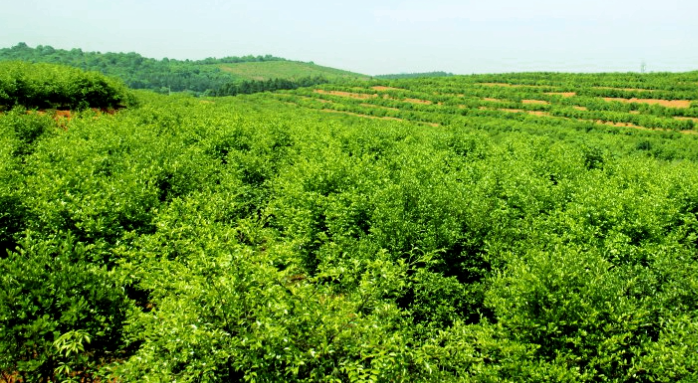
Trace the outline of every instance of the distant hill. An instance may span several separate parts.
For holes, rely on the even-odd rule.
[[[452,73],[440,71],[433,71],[435,72],[411,73],[394,74],[378,75],[374,76],[374,78],[379,79],[404,79],[417,78],[440,77],[445,77],[454,76],[454,74]]]
[[[197,93],[214,93],[223,87],[248,80],[266,80],[278,78],[292,80],[311,77],[323,77],[328,80],[366,78],[367,76],[302,62],[293,61],[269,55],[215,58],[209,58],[202,60],[179,60],[165,58],[161,60],[144,57],[137,53],[115,53],[85,52],[80,49],[63,50],[47,46],[30,47],[22,42],[11,48],[0,49],[0,61],[23,61],[37,63],[41,62],[67,65],[90,71],[97,71],[107,75],[121,78],[127,86],[136,89],[148,89],[160,92],[170,92],[189,91]]]
[[[292,61],[265,61],[263,62],[248,62],[232,64],[226,63],[217,65],[222,70],[235,76],[241,78],[248,80],[262,81],[276,78],[283,79],[296,80],[303,77],[323,77],[329,80],[340,79],[369,79],[369,76],[328,67],[321,66],[311,63]]]

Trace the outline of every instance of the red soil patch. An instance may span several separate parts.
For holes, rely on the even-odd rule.
[[[603,99],[608,102],[616,101],[620,102],[629,103],[642,103],[654,105],[658,105],[666,107],[681,108],[688,108],[692,105],[690,100],[669,100],[647,99],[641,99],[633,98],[629,99],[617,98],[612,98],[604,97]]]
[[[382,91],[399,90],[403,90],[403,89],[391,87],[381,86],[375,86],[370,89],[373,89],[378,91]]]
[[[543,94],[550,95],[558,95],[564,97],[572,97],[576,96],[576,92],[547,92]]]
[[[595,123],[619,127],[628,127],[637,129],[648,130],[653,130],[651,129],[646,127],[642,127],[631,123],[617,122],[606,121],[600,120],[596,120]]]
[[[526,113],[537,116],[541,116],[552,117],[550,113],[549,112],[539,111],[529,111],[521,109],[505,109],[507,108],[500,109],[483,107],[479,107],[480,110],[496,110],[505,112],[510,113]]]
[[[538,104],[547,105],[551,104],[547,101],[539,100],[533,100],[527,99],[529,100],[522,100],[522,103],[525,104]]]
[[[588,108],[581,106],[573,106],[574,109],[582,111],[588,111]]]
[[[337,96],[358,99],[365,99],[374,98],[378,96],[374,94],[351,93],[349,92],[335,91],[327,91],[319,89],[314,90],[315,93],[333,95]]]
[[[402,100],[405,102],[417,104],[431,105],[433,102],[428,100],[424,100],[409,98]]]
[[[70,110],[56,110],[54,116],[55,118],[62,117],[69,119],[71,119],[71,117],[72,115]]]

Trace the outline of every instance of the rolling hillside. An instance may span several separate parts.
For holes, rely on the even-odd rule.
[[[368,80],[368,76],[360,74],[304,62],[292,61],[270,61],[268,62],[252,62],[229,64],[219,64],[218,67],[225,72],[230,74],[236,78],[259,81],[267,80],[277,78],[295,80],[305,77],[318,76],[324,77],[330,80],[341,79],[355,79]]]
[[[303,78],[322,77],[330,81],[340,79],[369,79],[367,76],[303,62],[293,61],[269,55],[261,56],[230,56],[222,58],[209,58],[201,60],[180,60],[164,58],[160,60],[144,57],[137,53],[115,53],[85,52],[80,49],[64,50],[46,46],[29,47],[22,42],[13,47],[0,49],[0,61],[22,61],[36,63],[46,63],[67,65],[89,71],[97,71],[107,75],[120,78],[128,87],[136,89],[147,89],[162,93],[186,91],[202,94],[214,94],[220,89],[233,83],[274,79],[297,80]]]

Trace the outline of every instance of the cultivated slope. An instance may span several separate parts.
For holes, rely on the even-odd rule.
[[[271,61],[267,62],[253,62],[229,64],[219,64],[218,67],[236,77],[246,80],[255,80],[259,81],[277,78],[295,80],[305,77],[321,76],[331,80],[338,79],[358,79],[365,80],[370,78],[368,76],[360,74],[304,62],[292,61]]]

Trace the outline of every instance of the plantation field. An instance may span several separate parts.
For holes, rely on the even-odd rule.
[[[612,75],[518,74],[502,76],[460,76],[441,78],[373,82],[351,86],[338,85],[306,90],[280,97],[305,108],[348,113],[356,115],[386,117],[448,125],[465,117],[511,118],[522,121],[528,116],[550,119],[546,123],[567,124],[571,122],[655,130],[677,130],[687,134],[694,134],[698,116],[698,84],[695,80],[697,74],[673,75]]]
[[[296,80],[305,77],[312,77],[319,76],[331,80],[342,79],[346,80],[369,79],[368,76],[310,63],[291,61],[270,61],[266,62],[253,62],[230,64],[219,64],[218,66],[223,72],[231,74],[237,79],[261,81],[278,78],[283,79]]]
[[[10,107],[0,114],[0,248],[8,250],[0,257],[0,381],[22,378],[24,382],[93,379],[121,382],[692,382],[698,380],[698,190],[698,73],[569,75],[536,73],[363,81],[233,97],[198,98],[183,94],[167,96],[141,90],[122,98],[137,100],[111,114],[94,112],[87,98],[66,119]]]

